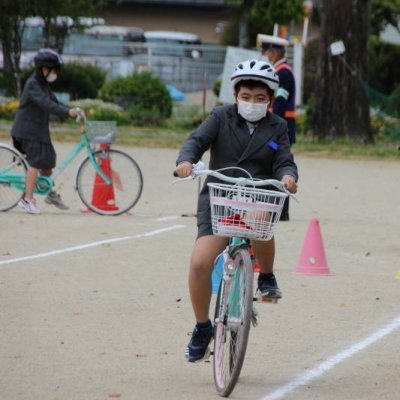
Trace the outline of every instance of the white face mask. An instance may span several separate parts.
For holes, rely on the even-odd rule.
[[[57,73],[53,71],[51,71],[47,76],[46,78],[47,82],[51,83],[55,81],[57,78]]]
[[[246,120],[251,122],[255,122],[260,120],[261,119],[266,116],[267,111],[269,103],[253,103],[242,101],[238,101],[238,113]]]

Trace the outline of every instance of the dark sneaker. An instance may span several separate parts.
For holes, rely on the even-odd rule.
[[[62,210],[68,210],[69,208],[63,201],[60,195],[57,193],[53,191],[49,193],[45,199],[45,203],[56,206],[58,208]]]
[[[271,299],[276,300],[281,298],[282,294],[277,284],[276,278],[273,273],[268,274],[264,274],[260,273],[258,279],[258,290],[260,295],[262,299],[267,299],[265,300]]]
[[[196,325],[189,343],[186,350],[185,356],[188,362],[195,363],[207,359],[210,355],[210,350],[209,345],[213,337],[213,327],[210,321],[209,326],[205,327],[200,327]]]

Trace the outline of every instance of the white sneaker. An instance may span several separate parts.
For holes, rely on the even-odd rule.
[[[37,208],[36,204],[36,200],[34,199],[29,200],[29,199],[22,198],[18,203],[19,206],[24,209],[29,213],[34,214],[40,214],[40,210]]]

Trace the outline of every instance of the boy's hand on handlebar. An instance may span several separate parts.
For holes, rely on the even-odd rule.
[[[293,177],[289,175],[285,175],[282,179],[282,183],[286,186],[287,190],[291,193],[296,193],[297,191],[297,184],[294,177]]]
[[[174,172],[174,175],[180,178],[185,178],[191,175],[192,171],[192,163],[185,161],[183,162],[181,162],[176,168]]]

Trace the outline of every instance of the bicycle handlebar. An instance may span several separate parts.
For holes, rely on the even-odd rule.
[[[82,124],[83,126],[86,122],[86,116],[84,111],[78,107],[76,108],[77,112],[76,122]]]
[[[172,182],[174,183],[185,180],[192,180],[198,177],[203,176],[212,176],[223,181],[239,185],[258,186],[273,186],[279,190],[287,194],[291,195],[284,184],[280,181],[273,179],[257,180],[259,179],[241,177],[237,178],[227,176],[217,171],[206,169],[205,164],[201,161],[196,164],[193,164],[193,167],[191,175],[185,178],[181,178]],[[175,172],[174,171],[174,176],[177,176]]]

